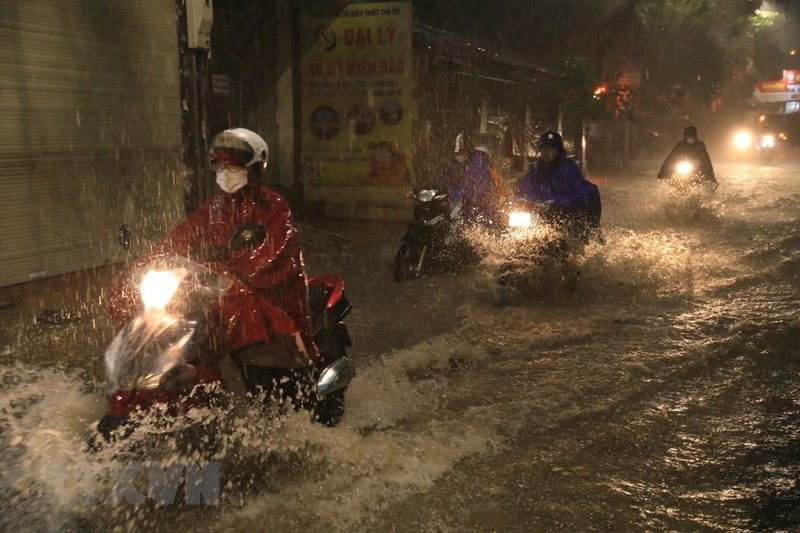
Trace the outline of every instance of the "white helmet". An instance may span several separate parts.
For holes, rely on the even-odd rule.
[[[463,133],[461,133],[456,136],[455,141],[454,153],[458,153],[462,151],[469,151],[473,148],[471,138]]]
[[[208,154],[210,163],[213,171],[215,165],[231,163],[244,168],[260,162],[265,169],[268,163],[269,151],[268,146],[262,137],[249,129],[241,128],[235,128],[222,131],[214,136],[211,140]]]
[[[475,145],[474,149],[477,151],[483,152],[487,157],[491,157],[491,152],[488,146],[484,145]]]

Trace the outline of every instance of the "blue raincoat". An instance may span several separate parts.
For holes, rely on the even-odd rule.
[[[446,191],[451,202],[463,201],[464,205],[463,213],[466,220],[473,222],[480,222],[490,224],[497,220],[499,211],[499,194],[490,170],[489,159],[481,151],[473,151],[463,164],[453,157],[437,183],[437,187]]]
[[[550,217],[573,226],[579,226],[582,233],[598,232],[602,207],[598,187],[585,179],[577,164],[565,156],[562,152],[558,158],[550,164],[541,159],[534,163],[520,183],[517,193],[520,197],[534,204],[549,204]]]

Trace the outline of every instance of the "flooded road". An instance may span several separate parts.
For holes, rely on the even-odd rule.
[[[0,530],[172,530],[178,523],[199,531],[301,530],[402,531],[790,531],[800,529],[800,313],[800,164],[782,163],[778,166],[718,165],[719,191],[706,204],[671,202],[652,177],[655,169],[600,180],[606,245],[591,245],[577,264],[582,277],[572,292],[547,279],[535,290],[499,299],[491,263],[404,283],[391,282],[391,262],[398,241],[360,240],[336,247],[306,246],[309,272],[342,274],[355,309],[347,321],[354,344],[350,353],[359,372],[348,393],[348,412],[339,427],[322,428],[295,414],[276,421],[255,416],[214,426],[231,435],[230,453],[219,454],[222,480],[219,505],[160,505],[88,498],[78,472],[114,479],[125,461],[110,455],[91,456],[80,450],[84,437],[103,410],[100,357],[108,338],[101,306],[92,304],[80,321],[50,329],[23,323],[4,333],[0,388]]]

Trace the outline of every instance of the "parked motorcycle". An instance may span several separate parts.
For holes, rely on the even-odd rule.
[[[141,307],[117,334],[105,352],[107,413],[97,425],[97,431],[109,441],[115,429],[126,426],[136,411],[150,409],[160,403],[171,414],[179,414],[193,407],[206,405],[213,399],[210,384],[220,384],[220,372],[216,364],[222,357],[213,341],[214,320],[211,310],[216,302],[232,291],[249,290],[244,281],[237,279],[212,263],[202,263],[184,258],[169,256],[160,258],[134,271],[127,282],[141,295]],[[311,277],[308,281],[314,340],[322,355],[312,367],[297,372],[296,388],[308,391],[300,406],[309,409],[317,420],[326,425],[335,425],[344,414],[344,393],[355,373],[344,349],[352,344],[343,320],[352,308],[345,294],[343,281],[336,276]],[[249,392],[256,394],[260,386],[266,387],[271,384],[258,382],[259,369],[239,364]]]
[[[475,259],[476,254],[472,246],[465,237],[459,223],[459,215],[462,209],[462,202],[450,204],[447,193],[436,189],[412,190],[410,196],[415,202],[412,214],[393,263],[393,281],[401,281],[418,277],[439,269],[453,269]]]

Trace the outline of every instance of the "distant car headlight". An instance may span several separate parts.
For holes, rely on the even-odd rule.
[[[739,150],[746,150],[751,146],[753,142],[753,138],[750,133],[745,131],[741,131],[736,134],[734,138],[734,146]]]

